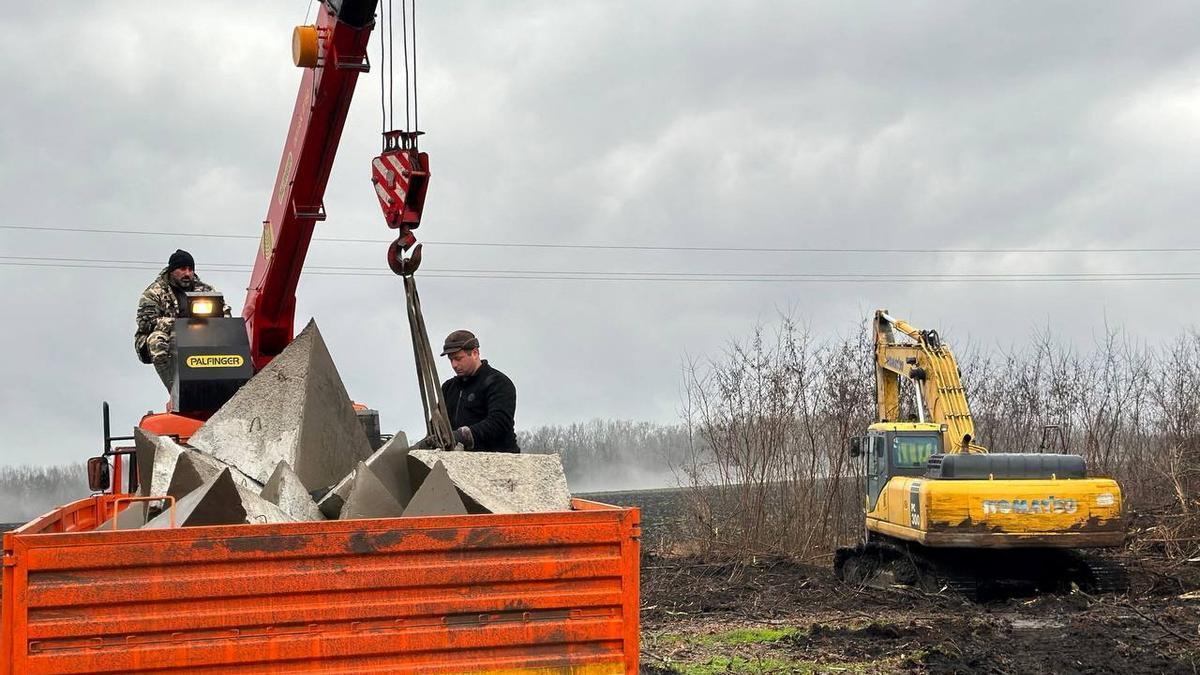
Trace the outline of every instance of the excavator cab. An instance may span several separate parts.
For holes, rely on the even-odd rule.
[[[919,477],[925,475],[930,457],[943,453],[943,429],[941,425],[929,423],[880,423],[871,426],[865,436],[856,437],[851,440],[850,454],[854,457],[865,457],[866,499],[868,512],[874,510],[883,488],[893,476],[904,476]]]
[[[1117,588],[1119,576],[1109,575],[1104,565],[1078,553],[1079,549],[1120,547],[1124,539],[1121,490],[1114,480],[1089,474],[1083,456],[1041,452],[991,453],[975,441],[974,423],[957,363],[949,346],[935,331],[920,330],[880,309],[875,318],[876,422],[850,444],[850,455],[864,458],[866,539],[856,547],[837,550],[834,567],[839,577],[859,584],[891,569],[897,580],[940,579],[962,590],[982,584],[1025,584],[1032,569],[1036,587],[1063,587],[1072,583],[1094,589]],[[908,409],[918,421],[898,421]]]

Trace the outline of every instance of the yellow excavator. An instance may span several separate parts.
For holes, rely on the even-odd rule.
[[[1081,550],[1122,546],[1125,536],[1121,488],[1112,478],[1089,477],[1083,456],[1058,453],[990,453],[976,442],[974,424],[956,359],[935,330],[920,330],[880,309],[874,318],[877,418],[864,435],[851,439],[849,451],[865,463],[865,542],[836,551],[835,570],[840,579],[856,584],[902,583],[936,591],[947,587],[974,597],[1026,589],[1048,591],[1078,588],[1103,592],[1118,590],[1125,582],[1122,568],[1105,557],[1086,554]],[[902,391],[907,403],[902,414]]]

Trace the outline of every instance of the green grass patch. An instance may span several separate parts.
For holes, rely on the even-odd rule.
[[[771,644],[785,638],[793,636],[803,632],[801,629],[793,627],[784,627],[782,628],[743,628],[710,635],[695,636],[693,642],[708,646],[723,645]]]
[[[748,674],[771,673],[803,673],[812,672],[812,664],[804,664],[808,668],[802,668],[802,663],[773,659],[757,659],[753,660],[738,656],[732,657],[715,657],[702,664],[678,664],[674,666],[678,672],[684,675],[715,675],[721,673],[741,673]]]
[[[862,672],[869,664],[850,663],[846,664],[822,664],[817,662],[767,658],[761,659],[750,659],[740,656],[724,657],[726,656],[712,658],[702,664],[672,664],[671,668],[682,675],[716,675],[722,673],[733,673],[745,675],[776,674],[784,673],[805,675],[819,673],[844,672]]]

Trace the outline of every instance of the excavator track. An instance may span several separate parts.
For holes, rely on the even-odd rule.
[[[1127,568],[1117,558],[1097,553],[1079,554],[1091,575],[1090,585],[1084,590],[1097,594],[1123,594],[1129,590],[1129,577]]]
[[[902,542],[871,541],[856,546],[838,549],[835,554],[835,575],[843,582],[854,586],[884,588],[894,585],[907,586],[932,594],[946,592],[974,599],[978,596],[979,579],[968,570],[945,564],[927,555],[920,547],[911,547]]]
[[[1076,589],[1093,594],[1123,593],[1128,587],[1127,574],[1119,562],[1108,556],[1063,549],[997,549],[993,550],[930,548],[897,540],[874,538],[855,547],[841,548],[835,553],[834,570],[838,579],[852,586],[885,588],[894,585],[908,586],[926,593],[949,593],[977,601],[1026,596],[1044,593],[1069,593]]]

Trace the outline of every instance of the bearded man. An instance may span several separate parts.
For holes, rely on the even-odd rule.
[[[216,292],[214,288],[204,283],[196,276],[194,259],[191,254],[178,248],[169,258],[167,266],[143,292],[139,301],[136,316],[137,327],[134,339],[135,349],[141,362],[153,365],[165,387],[170,391],[175,375],[174,356],[175,352],[173,331],[175,318],[179,318],[186,305],[186,292]]]

